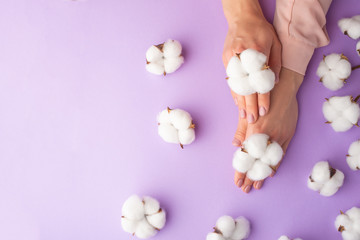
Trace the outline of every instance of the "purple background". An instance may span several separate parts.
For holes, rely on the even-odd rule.
[[[205,239],[220,215],[245,216],[253,223],[250,239],[275,239],[284,234],[309,240],[328,239],[342,239],[333,226],[338,212],[360,204],[360,172],[352,172],[344,160],[349,144],[360,137],[360,129],[355,127],[345,133],[335,133],[324,121],[321,109],[324,98],[334,95],[360,95],[360,70],[353,73],[345,87],[336,93],[331,92],[319,83],[315,73],[323,54],[342,51],[354,65],[360,62],[355,50],[356,41],[342,35],[336,24],[339,19],[360,13],[359,0],[334,0],[328,15],[328,31],[332,41],[330,45],[317,50],[309,66],[305,80],[299,92],[300,116],[296,134],[277,175],[266,182],[262,190],[244,194],[233,183],[232,156],[235,150],[231,143],[237,122],[237,112],[224,79],[225,73],[221,59],[222,49],[227,27],[222,11],[221,1],[195,0],[91,0],[76,2],[61,0],[10,0],[2,3],[0,13],[0,239],[17,240],[133,239],[120,227],[121,207],[128,196],[134,193],[158,198],[168,213],[167,226],[153,239],[164,240]],[[185,109],[191,113],[197,126],[197,140],[183,150],[178,146],[164,143],[157,134],[156,114],[168,106]],[[183,44],[185,63],[178,71],[165,77],[152,75],[145,70],[145,52],[149,46],[163,42],[169,38],[177,39]],[[343,171],[346,176],[344,185],[334,197],[325,198],[307,188],[306,181],[313,165],[319,160],[329,160],[334,167]],[[262,5],[267,18],[272,19],[276,1],[263,1]]]

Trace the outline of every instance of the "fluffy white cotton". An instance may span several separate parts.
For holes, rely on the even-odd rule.
[[[356,50],[358,55],[360,56],[360,41],[358,41],[356,45]]]
[[[238,56],[233,56],[230,60],[227,67],[226,71],[228,76],[228,84],[232,91],[240,95],[249,95],[257,92],[262,94],[270,91],[273,89],[275,82],[275,75],[273,71],[266,65],[267,58],[264,54],[252,49],[247,49]]]
[[[162,139],[166,142],[172,143],[179,144],[183,147],[183,145],[187,145],[191,143],[195,140],[195,129],[194,131],[195,126],[192,122],[192,118],[190,114],[184,110],[178,109],[173,109],[167,108],[158,114],[157,118],[158,124],[158,133]]]
[[[343,87],[346,79],[350,76],[351,72],[351,65],[347,58],[342,54],[338,54],[334,53],[324,57],[322,61],[321,61],[317,70],[317,74],[320,78],[320,82],[322,82],[324,86],[333,91],[335,91]]]
[[[250,233],[250,223],[246,218],[242,217],[238,217],[235,221],[232,217],[228,216],[222,216],[217,220],[216,225],[214,228],[214,232],[208,234],[206,240],[242,240],[248,238],[248,237]]]
[[[327,121],[327,123],[331,124],[332,128],[337,132],[344,132],[350,129],[354,125],[356,125],[359,119],[360,113],[360,109],[358,103],[354,102],[351,96],[344,96],[342,97],[336,96],[330,98],[325,101],[322,108],[324,116]]]
[[[360,140],[353,142],[350,146],[348,152],[347,159],[346,159],[349,166],[352,170],[357,171],[355,170],[360,170]]]
[[[271,142],[268,135],[264,134],[253,134],[244,142],[243,147],[238,149],[235,153],[233,159],[233,168],[237,171],[242,173],[246,173],[247,177],[255,181],[262,180],[271,175],[273,169],[281,160],[283,155],[283,151],[280,145],[276,142]]]
[[[282,236],[277,240],[303,240],[300,238],[290,239],[290,238],[284,235]]]
[[[156,199],[149,197],[140,198],[139,196],[133,195],[127,199],[123,205],[122,210],[122,214],[121,223],[124,231],[137,236],[138,238],[145,239],[149,238],[155,235],[158,231],[164,227],[166,220],[166,215],[165,211],[161,208],[159,203]]]
[[[340,20],[339,19],[338,25],[343,33],[346,35],[347,35],[353,39],[358,39],[360,36],[360,15],[357,15],[350,18],[344,18]]]
[[[318,191],[321,195],[326,196],[330,196],[334,195],[343,184],[344,179],[344,175],[340,170],[332,168],[329,164],[329,163],[325,161],[321,161],[316,164],[315,165],[309,178],[308,179],[308,187],[314,191]]]
[[[183,56],[181,55],[182,51],[182,46],[178,41],[174,40],[169,40],[164,43],[154,46],[152,46],[147,50],[146,55],[146,67],[147,71],[157,75],[165,75],[174,72],[183,64],[184,60]]]
[[[337,216],[336,220],[335,221],[335,226],[338,231],[342,233],[342,238],[345,240],[359,240],[360,238],[360,208],[354,207],[350,209],[345,213],[341,212],[341,214]]]

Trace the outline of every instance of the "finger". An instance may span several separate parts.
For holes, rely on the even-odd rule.
[[[245,139],[247,126],[247,122],[246,120],[241,118],[240,113],[239,111],[239,117],[238,124],[232,144],[237,147],[240,147]]]
[[[287,149],[291,140],[292,139],[285,141],[286,142],[282,144],[282,146],[284,153],[283,157],[279,163],[274,167],[273,166],[273,171],[271,175],[269,176],[272,177],[276,174],[276,173],[282,162]]]
[[[254,181],[253,181],[247,177],[246,176],[243,184],[241,188],[242,188],[243,192],[248,193],[249,193],[252,187]]]
[[[270,107],[270,92],[268,93],[262,94],[258,94],[258,103],[259,115],[262,116],[263,116],[269,111]]]
[[[236,186],[238,186],[240,188],[242,186],[246,175],[243,173],[242,173],[235,171],[234,181]]]
[[[268,64],[272,70],[275,74],[275,82],[277,83],[279,80],[279,76],[281,68],[281,52],[282,50],[281,43],[276,39],[273,43],[272,47],[271,47],[269,59]]]
[[[253,94],[245,96],[246,111],[247,119],[248,123],[255,123],[258,118],[258,109],[257,94]]]
[[[259,180],[261,181],[256,181],[253,183],[253,187],[258,190],[262,188],[260,187],[262,187],[265,180]]]
[[[235,92],[231,91],[231,94],[234,100],[235,105],[237,105],[239,110],[242,114],[240,115],[244,116],[241,118],[245,118],[246,113],[245,108],[246,110],[245,100],[244,96],[236,94]]]

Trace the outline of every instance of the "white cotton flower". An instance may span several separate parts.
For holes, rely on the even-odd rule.
[[[158,124],[158,133],[163,140],[170,143],[180,144],[183,149],[183,145],[187,145],[192,143],[195,139],[195,124],[193,124],[191,115],[187,112],[183,110],[179,109],[173,109],[167,108],[158,114],[157,118]]]
[[[358,39],[360,36],[360,15],[357,15],[350,18],[344,18],[340,20],[339,19],[338,25],[343,33],[353,39]]]
[[[155,199],[148,197],[141,198],[137,195],[133,195],[127,199],[123,205],[122,210],[122,214],[121,223],[124,231],[137,236],[138,238],[145,239],[149,238],[157,234],[157,232],[163,228],[165,224],[166,220],[166,215],[165,211],[161,208],[159,202]]]
[[[222,216],[217,220],[216,225],[214,228],[214,232],[208,234],[206,240],[242,240],[248,238],[248,237],[250,233],[250,223],[246,218],[242,217],[238,217],[237,219],[233,219],[232,217],[228,216]]]
[[[276,142],[271,142],[268,135],[264,134],[252,134],[243,144],[243,148],[239,148],[235,153],[233,159],[233,166],[235,170],[242,173],[246,173],[247,177],[252,180],[257,181],[262,180],[271,175],[275,166],[279,163],[283,155],[283,151],[280,145]]]
[[[182,55],[182,46],[178,41],[174,40],[169,40],[164,43],[158,45],[154,45],[149,48],[146,53],[146,67],[147,71],[157,75],[164,75],[175,72],[183,63],[184,59]]]
[[[350,209],[345,213],[341,212],[341,214],[337,216],[335,223],[335,226],[338,231],[342,233],[342,238],[345,240],[359,240],[360,238],[360,208],[354,207]]]
[[[317,70],[317,74],[320,78],[320,82],[322,82],[324,86],[333,91],[335,91],[343,87],[346,80],[350,75],[352,70],[351,65],[347,58],[342,54],[338,54],[334,53],[323,57],[323,59],[320,63]]]
[[[346,159],[349,166],[352,170],[357,171],[355,170],[360,170],[360,140],[353,142],[350,146],[348,152],[347,159]]]
[[[321,161],[316,164],[315,165],[309,178],[308,179],[308,186],[311,190],[318,191],[321,195],[328,197],[334,195],[343,184],[344,179],[344,175],[340,170],[332,168],[329,164],[329,163],[325,161]]]
[[[227,82],[232,91],[240,95],[249,95],[257,92],[262,94],[270,91],[273,89],[275,82],[275,75],[273,71],[266,65],[267,58],[264,54],[252,49],[247,49],[238,55],[231,58],[229,62],[226,70],[228,77]]]
[[[360,113],[360,106],[356,103],[357,99],[353,100],[352,96],[345,96],[341,97],[339,96],[334,96],[324,102],[322,110],[325,118],[328,121],[325,123],[331,124],[332,128],[337,132],[344,132],[350,129],[353,125],[357,125],[359,119]]]
[[[282,236],[277,240],[303,240],[300,238],[290,239],[290,238],[284,235]]]

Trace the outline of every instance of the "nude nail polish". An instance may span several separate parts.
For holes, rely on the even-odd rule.
[[[260,189],[262,187],[263,183],[262,181],[258,181],[260,182],[256,182],[254,187],[257,189]]]
[[[237,186],[240,188],[241,187],[243,183],[243,179],[239,179],[237,183]]]
[[[266,109],[264,107],[260,107],[259,111],[259,115],[262,116],[264,116],[266,113]]]
[[[248,122],[249,123],[253,123],[254,121],[255,120],[253,115],[251,114],[249,114],[247,118]]]
[[[251,188],[252,187],[249,186],[245,187],[244,191],[245,193],[249,193],[251,189]]]
[[[243,119],[245,119],[246,115],[246,113],[244,109],[241,109],[240,112],[240,117]]]

